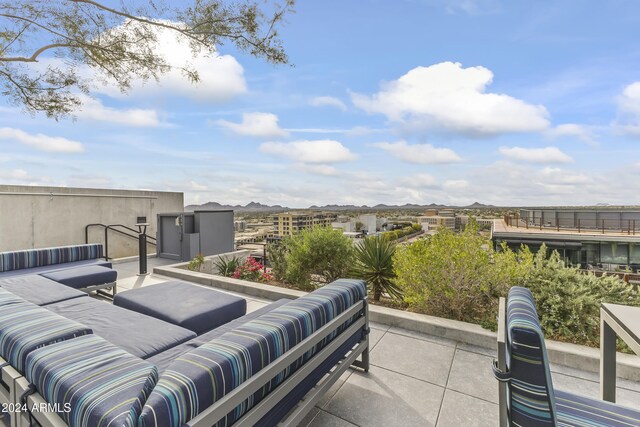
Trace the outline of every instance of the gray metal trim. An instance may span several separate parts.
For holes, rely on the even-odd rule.
[[[352,335],[364,326],[364,319],[360,318],[339,336],[307,362],[285,381],[270,393],[234,424],[237,427],[252,427],[265,415],[273,408],[290,392],[298,385],[303,382],[308,375],[314,370],[328,357],[334,352]]]
[[[240,404],[251,396],[274,377],[281,372],[353,316],[366,309],[365,301],[360,301],[345,311],[301,342],[240,386],[189,421],[188,425],[195,427],[207,427],[213,425]],[[361,329],[365,323],[364,318],[357,321],[330,344],[340,341],[344,342],[349,337],[348,332],[354,333],[358,325]],[[313,361],[322,361],[319,356],[321,352],[308,361],[305,366]],[[277,388],[288,386],[291,382],[289,378]],[[255,408],[242,417],[246,417],[253,412]]]
[[[497,336],[497,348],[498,368],[503,372],[507,372],[506,361],[506,301],[504,297],[499,298],[499,308]],[[498,380],[499,396],[499,423],[500,427],[504,427],[508,426],[508,413],[507,402],[506,383]]]
[[[297,426],[328,390],[342,375],[350,366],[354,365],[358,356],[362,354],[363,350],[368,350],[369,341],[367,336],[366,341],[358,344],[351,354],[341,361],[337,366],[320,385],[311,390],[303,399],[300,404],[291,411],[287,418],[280,422],[277,426],[282,427]]]

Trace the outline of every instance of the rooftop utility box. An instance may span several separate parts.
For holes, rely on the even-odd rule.
[[[217,211],[202,211],[158,214],[157,244],[159,257],[184,261],[192,260],[198,253],[205,256],[234,251],[234,215],[232,210],[219,210]]]

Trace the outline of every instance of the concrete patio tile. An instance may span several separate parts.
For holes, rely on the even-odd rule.
[[[453,363],[446,388],[498,404],[498,383],[495,379],[491,367],[492,357],[457,349],[454,358]]]
[[[354,424],[362,426],[401,426],[405,427],[416,426],[423,427],[435,425],[444,392],[444,388],[374,366],[368,373],[354,372],[323,409],[328,412]]]
[[[315,407],[311,409],[311,410],[302,420],[298,425],[298,427],[304,427],[308,426],[311,421],[317,416],[320,410],[319,408]]]
[[[357,427],[357,426],[331,414],[317,408],[314,408],[308,415],[299,425],[301,427]],[[313,414],[313,417],[310,418],[308,417]]]
[[[468,352],[480,354],[494,358],[498,357],[497,356],[497,348],[490,348],[482,347],[470,344],[458,342],[457,349],[463,350]]]
[[[457,341],[446,338],[426,334],[405,329],[396,327],[390,327],[388,331],[389,332],[396,334],[432,342],[451,347],[456,347]]]
[[[429,341],[421,340],[387,332],[371,352],[371,364],[381,367],[438,385],[445,387],[454,354],[454,348],[442,345]]]
[[[447,389],[443,401],[440,411],[437,426],[440,427],[457,427],[461,426],[470,427],[496,427],[499,423],[499,412],[497,404],[492,403],[451,390]]]
[[[373,350],[373,349],[380,340],[386,333],[387,332],[377,329],[370,328],[369,341],[369,345],[370,351]]]
[[[558,373],[599,383],[599,373],[595,372],[590,372],[556,364],[550,364],[550,366],[552,373]],[[617,378],[616,383],[617,387],[621,389],[625,389],[637,392],[640,392],[640,382],[637,382],[620,378]]]
[[[329,389],[320,399],[317,403],[316,406],[323,409],[344,384],[353,373],[356,370],[353,368],[349,368]]]

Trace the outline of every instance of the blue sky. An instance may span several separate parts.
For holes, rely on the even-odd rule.
[[[174,74],[167,75],[160,83],[136,84],[126,97],[109,87],[99,87],[73,121],[34,118],[5,103],[0,105],[0,183],[183,191],[186,203],[218,202],[235,204],[253,201],[297,207],[323,204],[440,203],[463,205],[476,201],[501,205],[640,204],[640,5],[636,1],[362,0],[300,1],[281,33],[293,67],[269,65],[224,45],[218,57],[192,59],[203,80],[195,87]],[[179,43],[162,37],[162,53],[176,65],[187,58]]]

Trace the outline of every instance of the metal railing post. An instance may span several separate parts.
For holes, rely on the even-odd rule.
[[[138,242],[139,240],[139,275],[147,275],[147,237],[146,232],[148,223],[140,223],[136,224],[139,230]]]

